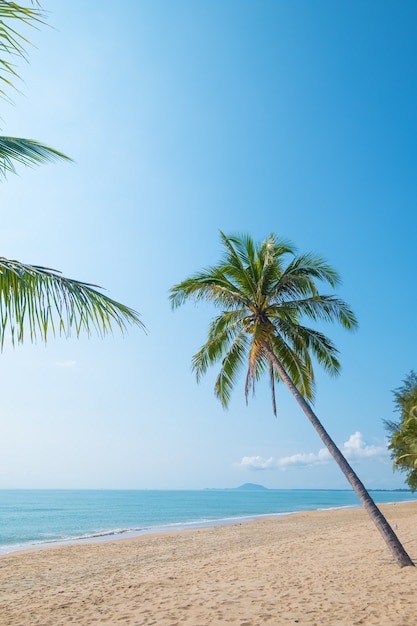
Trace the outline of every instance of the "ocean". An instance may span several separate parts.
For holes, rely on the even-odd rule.
[[[243,522],[262,517],[278,516],[303,511],[359,506],[359,500],[352,490],[288,490],[244,489],[212,490],[208,489],[199,491],[127,490],[0,490],[0,555],[23,549],[69,543],[105,540],[151,533]],[[417,495],[406,491],[375,491],[370,492],[376,503],[387,503],[417,500]]]

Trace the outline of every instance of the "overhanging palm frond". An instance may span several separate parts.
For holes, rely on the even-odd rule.
[[[0,180],[6,178],[7,173],[16,173],[16,169],[15,164],[22,164],[26,166],[31,166],[60,160],[71,161],[69,157],[58,151],[34,140],[11,137],[0,136]]]
[[[10,338],[13,345],[23,342],[26,331],[32,342],[39,338],[45,343],[49,334],[69,337],[73,330],[77,338],[82,331],[90,335],[94,330],[100,336],[106,335],[116,327],[124,334],[129,324],[137,325],[144,329],[143,324],[134,310],[109,298],[99,291],[100,287],[64,277],[55,270],[38,266],[27,265],[0,257],[0,345],[3,349],[6,336],[10,333]]]
[[[17,25],[25,27],[36,27],[44,22],[44,15],[37,0],[33,0],[32,7],[26,7],[10,1],[0,0],[0,82],[2,86],[0,90],[0,96],[10,101],[10,99],[7,95],[6,88],[10,88],[15,89],[12,79],[18,79],[19,75],[11,59],[19,57],[26,60],[26,48],[30,45],[30,41],[18,30]]]

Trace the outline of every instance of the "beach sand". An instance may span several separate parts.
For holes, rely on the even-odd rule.
[[[9,554],[0,558],[0,626],[120,625],[198,626],[231,624],[241,626],[300,624],[304,626],[321,625],[331,626],[365,624],[383,626],[414,626],[417,622],[417,568],[409,567],[401,569],[394,563],[382,539],[362,508],[302,513],[229,526],[196,529],[110,542],[63,546]],[[385,505],[381,507],[412,558],[417,562],[417,503]]]

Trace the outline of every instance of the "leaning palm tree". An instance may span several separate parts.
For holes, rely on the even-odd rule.
[[[46,342],[49,335],[60,335],[68,338],[72,332],[78,337],[83,331],[90,335],[94,330],[100,337],[108,334],[116,326],[123,334],[129,325],[137,325],[144,329],[144,325],[135,311],[103,294],[98,286],[63,277],[58,271],[47,268],[29,265],[0,257],[0,348],[3,348],[5,340],[9,339],[13,345],[20,343],[27,337],[33,342],[39,339]]]
[[[391,550],[395,559],[401,567],[413,564],[394,532],[358,477],[324,428],[310,406],[314,396],[314,375],[312,357],[330,374],[336,375],[339,371],[338,351],[330,339],[320,332],[303,325],[302,320],[307,317],[314,321],[336,321],[350,331],[357,326],[356,318],[347,304],[335,296],[320,294],[318,283],[328,283],[333,289],[339,282],[338,273],[322,259],[311,253],[298,256],[292,244],[273,235],[258,245],[248,236],[227,237],[221,232],[221,238],[225,251],[223,259],[216,265],[194,275],[173,287],[170,293],[172,307],[176,308],[189,299],[211,302],[222,311],[210,324],[207,341],[193,358],[193,368],[199,381],[211,365],[220,362],[221,367],[215,383],[215,393],[224,407],[228,406],[233,387],[244,364],[247,368],[245,387],[246,399],[263,373],[267,372],[271,381],[273,410],[276,415],[275,383],[281,381],[288,387],[358,496]]]

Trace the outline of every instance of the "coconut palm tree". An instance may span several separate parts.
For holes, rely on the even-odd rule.
[[[322,259],[311,253],[298,256],[292,244],[272,234],[259,245],[249,236],[226,237],[221,231],[221,240],[224,247],[224,256],[218,264],[193,275],[170,289],[171,307],[177,308],[189,299],[212,302],[222,312],[210,323],[207,342],[193,357],[193,368],[199,381],[211,365],[220,362],[220,370],[215,383],[215,393],[224,407],[228,406],[232,390],[244,365],[247,369],[245,387],[246,400],[263,373],[267,372],[271,383],[273,410],[276,415],[275,384],[281,381],[288,387],[360,499],[401,567],[413,564],[394,532],[347,461],[326,431],[311,407],[314,394],[314,375],[312,357],[330,374],[335,375],[339,372],[338,352],[332,341],[322,333],[303,325],[302,320],[308,318],[314,321],[339,322],[345,329],[352,330],[358,325],[355,316],[346,303],[333,295],[321,295],[318,283],[326,283],[333,288],[339,283],[338,273]]]

